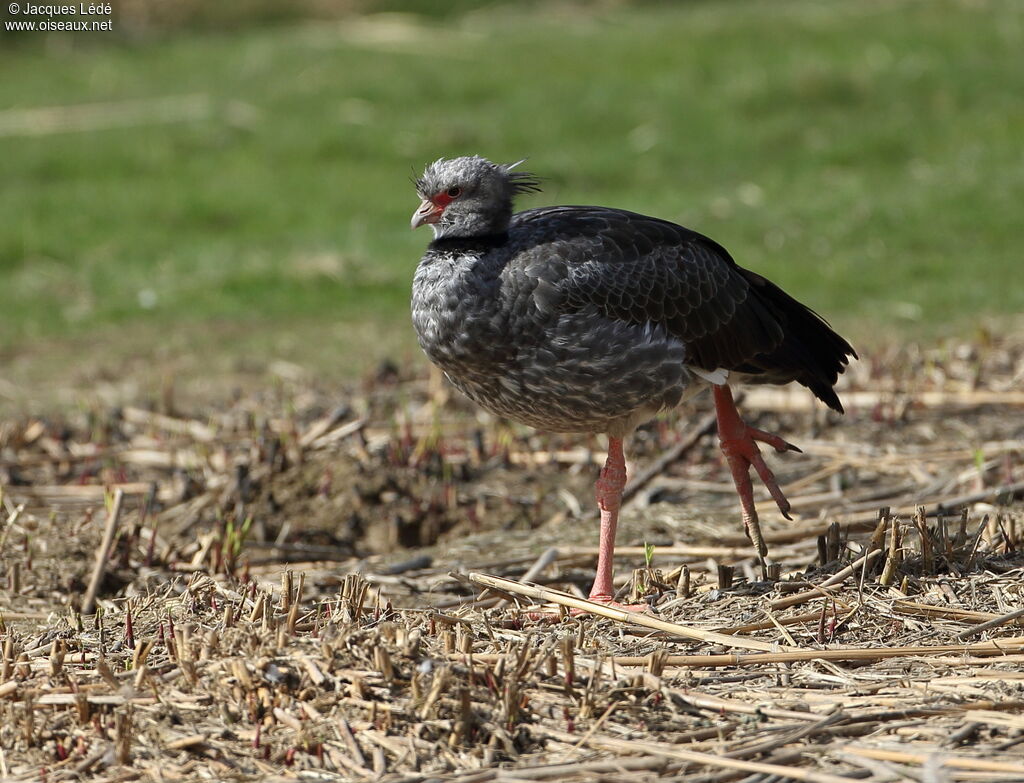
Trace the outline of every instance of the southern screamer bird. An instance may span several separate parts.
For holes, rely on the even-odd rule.
[[[710,386],[713,393],[720,442],[739,496],[746,530],[763,568],[767,552],[755,510],[749,469],[753,467],[787,519],[790,505],[759,453],[758,440],[781,452],[798,449],[781,438],[749,426],[740,418],[730,388],[731,383],[800,383],[833,410],[844,411],[833,387],[856,351],[819,316],[760,275],[741,268],[718,242],[671,222],[618,209],[592,206],[551,206],[512,213],[515,195],[541,189],[535,176],[476,156],[434,161],[414,183],[422,202],[411,218],[412,229],[429,223],[435,235],[414,273],[411,316],[422,349],[456,387],[487,410],[545,431],[606,433],[609,455],[595,487],[601,517],[598,564],[590,600],[613,603],[613,553],[618,514],[626,476],[622,442],[637,426]]]

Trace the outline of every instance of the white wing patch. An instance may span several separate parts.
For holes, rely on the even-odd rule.
[[[729,375],[729,371],[723,368],[718,368],[712,371],[708,371],[691,365],[686,365],[686,368],[695,375],[715,385],[722,385],[728,382]]]

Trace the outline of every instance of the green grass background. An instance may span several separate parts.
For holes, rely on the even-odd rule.
[[[497,7],[445,17],[379,15],[216,32],[186,32],[134,42],[115,34],[0,42],[0,359],[69,349],[71,360],[126,350],[207,355],[274,354],[336,369],[413,349],[407,307],[411,274],[429,235],[407,229],[416,202],[408,176],[438,156],[478,153],[502,161],[529,156],[529,168],[546,178],[545,191],[521,204],[600,203],[660,215],[707,233],[727,246],[741,264],[771,277],[863,343],[904,335],[964,333],[1024,311],[1020,266],[1024,223],[1024,5],[1017,0],[828,2],[807,0],[724,0],[668,4]],[[92,130],[44,131],[26,110],[91,103],[134,107],[140,118],[128,127],[100,119]],[[159,119],[145,101],[191,95],[192,115]]]

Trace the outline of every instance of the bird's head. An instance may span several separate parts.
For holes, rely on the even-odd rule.
[[[414,229],[424,224],[431,224],[435,238],[484,236],[506,231],[512,214],[513,198],[519,193],[540,191],[538,180],[529,173],[512,171],[519,164],[497,164],[478,156],[438,160],[428,165],[421,176],[414,183],[422,202],[412,217],[410,226]]]

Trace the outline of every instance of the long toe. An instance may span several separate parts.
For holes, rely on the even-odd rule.
[[[802,453],[801,449],[785,440],[777,435],[747,425],[747,435],[751,440],[763,442],[769,445],[780,453],[790,451]]]
[[[530,620],[538,622],[557,622],[567,614],[572,617],[576,617],[584,615],[594,615],[594,613],[583,609],[572,608],[566,613],[564,609],[547,609],[531,610],[524,614]],[[589,596],[589,600],[607,607],[628,612],[647,613],[654,611],[654,607],[647,603],[637,604],[625,604],[615,601],[611,596],[603,595],[601,596]]]
[[[791,509],[791,505],[779,486],[773,473],[768,467],[759,453],[755,453],[751,460],[751,464],[755,469],[767,489],[776,503],[780,511],[786,519],[791,519],[789,513]]]
[[[753,467],[776,503],[781,513],[789,520],[791,507],[773,473],[762,458],[756,441],[766,442],[781,452],[791,450],[800,451],[783,439],[748,426],[744,437],[737,437],[721,440],[721,449],[726,456],[738,491],[742,500],[751,483],[748,474],[749,467]]]
[[[606,595],[591,595],[588,600],[613,608],[633,612],[651,612],[653,608],[649,603],[635,604],[623,604],[614,600],[613,597]],[[572,614],[586,614],[585,610],[573,610]]]

